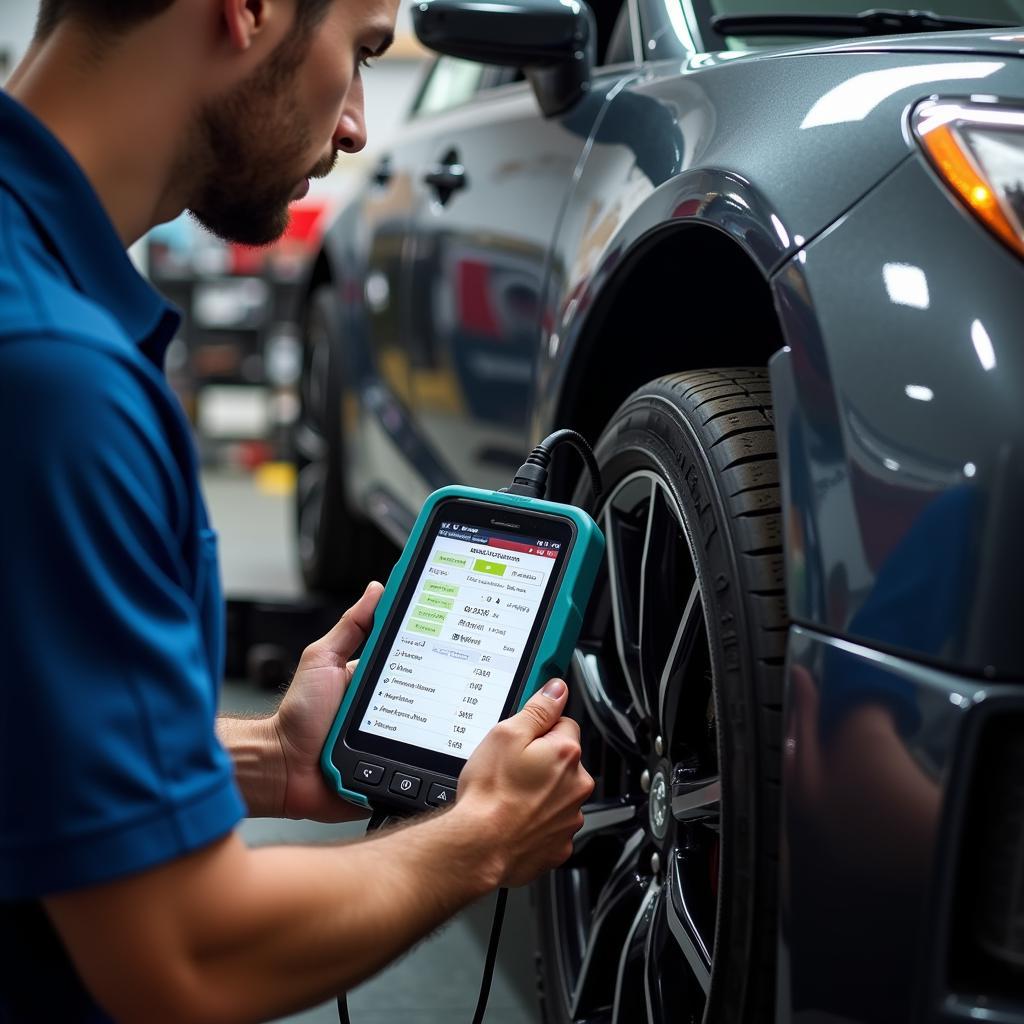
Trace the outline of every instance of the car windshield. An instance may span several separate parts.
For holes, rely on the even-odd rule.
[[[961,18],[998,23],[1024,24],[1024,0],[920,0],[903,8],[898,3],[848,0],[692,0],[700,24],[705,27],[705,37],[711,49],[721,47],[732,50],[764,48],[792,44],[807,43],[810,37],[803,35],[798,38],[761,35],[720,37],[710,27],[710,19],[717,15],[766,15],[771,14],[840,15],[854,15],[867,10],[881,8],[892,10],[922,9],[941,17]],[[831,38],[826,31],[820,38]]]

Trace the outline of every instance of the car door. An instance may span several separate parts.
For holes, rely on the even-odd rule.
[[[565,115],[545,120],[530,85],[514,72],[492,69],[482,73],[472,98],[420,111],[424,162],[412,184],[417,194],[413,245],[410,266],[408,342],[411,402],[418,432],[453,480],[485,487],[504,487],[525,456],[538,347],[555,329],[543,313],[548,262],[560,215],[592,126],[604,100],[593,95]],[[615,25],[629,29],[618,0],[598,8],[599,37],[612,38]],[[436,69],[465,64],[452,58],[441,58]]]
[[[366,512],[388,535],[399,541],[407,533],[424,498],[434,488],[450,481],[450,476],[432,460],[413,425],[410,362],[413,345],[409,271],[419,192],[415,185],[427,159],[429,135],[420,127],[424,114],[442,102],[459,103],[473,95],[486,68],[477,64],[448,69],[440,60],[429,69],[414,104],[394,141],[377,159],[357,203],[350,207],[331,231],[344,265],[349,249],[359,252],[360,273],[346,282],[345,306],[361,311],[344,325],[346,361],[347,415],[355,419],[346,423],[346,480],[352,503]]]

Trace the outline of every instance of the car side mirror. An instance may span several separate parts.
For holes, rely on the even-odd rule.
[[[578,101],[589,86],[596,50],[596,28],[592,12],[583,0],[472,0],[421,0],[412,7],[415,32],[425,46],[445,55],[488,64],[522,69],[532,84],[543,114],[550,117],[566,111]]]

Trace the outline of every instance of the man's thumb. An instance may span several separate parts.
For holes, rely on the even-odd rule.
[[[560,679],[550,679],[527,703],[516,717],[522,724],[523,731],[529,734],[531,740],[546,734],[561,717],[567,701],[568,691],[566,684]]]

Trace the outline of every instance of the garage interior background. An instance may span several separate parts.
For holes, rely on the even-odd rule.
[[[204,467],[204,487],[214,525],[220,533],[221,566],[227,597],[293,598],[301,593],[292,520],[293,473],[287,459],[286,433],[297,404],[294,389],[298,371],[298,330],[293,316],[294,298],[325,227],[387,148],[413,101],[428,56],[412,36],[407,7],[402,6],[394,49],[366,75],[366,109],[369,139],[365,152],[342,160],[332,177],[313,184],[309,197],[296,206],[289,236],[267,252],[222,245],[184,218],[158,229],[131,250],[138,265],[185,313],[182,332],[168,353],[168,373],[194,424]],[[490,916],[490,902],[486,900],[350,996],[355,1024],[385,1024],[400,1019],[412,1024],[443,1024],[472,1016]],[[533,928],[524,892],[512,898],[487,1018],[491,1024],[524,1024],[537,1018],[532,975]],[[0,5],[0,83],[6,80],[31,41],[37,0],[4,0]],[[322,826],[300,822],[253,820],[242,826],[246,840],[253,844],[321,841],[360,836],[364,826]],[[226,711],[265,711],[276,698],[244,680],[227,680],[222,697]],[[337,1019],[333,1003],[288,1019],[303,1024],[326,1024]]]

